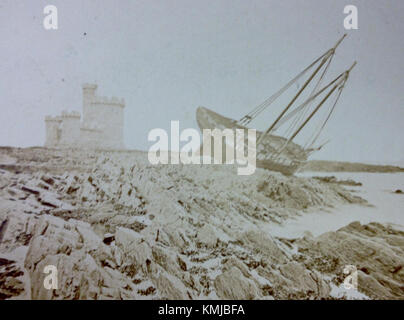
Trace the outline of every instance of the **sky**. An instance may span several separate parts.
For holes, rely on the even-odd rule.
[[[97,83],[99,95],[124,97],[126,102],[124,135],[126,146],[131,149],[147,150],[153,143],[147,140],[148,132],[154,128],[169,129],[171,120],[179,120],[181,129],[197,127],[195,113],[197,106],[204,106],[230,118],[239,119],[281,87],[317,57],[332,46],[342,34],[347,33],[347,37],[339,47],[330,70],[330,77],[339,74],[357,60],[358,64],[352,72],[337,108],[323,133],[321,141],[331,141],[311,158],[318,159],[404,164],[404,79],[403,75],[404,37],[404,2],[400,0],[365,0],[361,1],[323,0],[163,0],[102,0],[97,1],[59,0],[0,0],[0,145],[28,147],[44,145],[45,139],[45,115],[58,115],[63,110],[82,111],[81,85],[87,82]],[[58,8],[58,30],[45,30],[43,26],[43,8],[50,3]],[[358,30],[344,30],[344,5],[357,5],[359,26]],[[268,110],[252,125],[258,129],[265,129],[277,115],[274,110]]]

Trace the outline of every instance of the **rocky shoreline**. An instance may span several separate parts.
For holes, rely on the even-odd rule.
[[[404,232],[393,225],[374,223],[363,225],[354,222],[339,230],[314,237],[309,234],[297,240],[271,236],[265,230],[266,225],[281,224],[314,208],[352,203],[366,205],[365,201],[347,190],[341,185],[308,178],[284,176],[259,169],[254,175],[243,177],[237,175],[234,167],[209,165],[201,166],[151,166],[142,152],[81,152],[73,150],[27,149],[3,148],[0,153],[3,165],[0,170],[0,299],[349,299],[402,299],[404,295]],[[358,270],[358,291],[355,296],[343,288],[344,270],[345,265],[354,265]],[[43,270],[46,265],[55,265],[58,270],[58,290],[46,290],[43,284],[45,275]]]

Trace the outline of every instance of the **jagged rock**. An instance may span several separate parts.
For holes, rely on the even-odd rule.
[[[367,225],[362,225],[358,222],[354,222],[335,232],[329,232],[311,240],[309,239],[302,239],[298,241],[299,249],[306,254],[306,264],[312,267],[321,269],[323,262],[316,257],[326,256],[334,261],[333,267],[325,272],[341,273],[346,265],[353,265],[359,270],[365,270],[366,274],[361,274],[363,281],[358,283],[358,290],[368,296],[389,299],[396,299],[402,297],[404,293],[404,289],[402,285],[404,282],[404,272],[401,270],[404,265],[404,249],[403,242],[404,232],[376,223],[371,223]]]
[[[234,257],[230,257],[223,265],[222,271],[227,271],[234,267],[238,268],[242,273],[244,277],[249,278],[250,276],[248,269],[245,264],[244,264],[239,260]]]
[[[206,224],[198,231],[197,236],[197,240],[200,245],[212,248],[216,246],[218,239],[212,227]]]
[[[343,268],[347,263],[358,267],[360,298],[402,299],[404,278],[404,233],[389,225],[354,223],[335,232],[330,232],[317,237],[308,234],[298,239],[280,239],[269,235],[270,226],[305,213],[303,209],[345,203],[364,203],[337,184],[323,182],[301,177],[287,177],[260,169],[252,176],[238,177],[233,166],[151,166],[144,154],[105,152],[80,152],[42,149],[30,151],[19,149],[11,151],[19,167],[0,171],[0,254],[2,258],[13,262],[9,270],[1,269],[0,274],[7,274],[0,291],[13,298],[54,299],[134,299],[138,298],[169,299],[219,298],[224,299],[305,299],[336,298],[330,288],[340,288],[344,277]],[[43,286],[44,267],[50,263],[58,267],[59,290],[45,290]],[[23,290],[16,293],[10,292],[10,287]]]
[[[120,247],[125,252],[129,252],[130,250],[135,248],[134,246],[142,242],[143,238],[139,233],[129,229],[122,227],[118,228],[115,233],[115,237],[116,245]]]
[[[112,249],[112,253],[114,257],[115,261],[117,265],[117,266],[121,266],[123,262],[123,254],[120,248],[119,248],[115,246]]]
[[[119,292],[121,287],[123,291],[130,283],[126,276],[117,270],[109,269],[106,265],[111,265],[115,268],[114,258],[111,251],[91,229],[89,224],[71,219],[67,222],[57,218],[48,221],[49,217],[44,217],[36,225],[33,238],[30,244],[24,264],[31,274],[32,299],[95,299],[108,298],[115,299],[120,297]],[[58,290],[48,290],[44,288],[43,281],[45,276],[44,267],[48,265],[53,265],[57,267],[58,273]]]
[[[214,284],[218,297],[222,299],[231,300],[244,300],[259,299],[260,297],[259,289],[257,287],[254,282],[246,278],[240,270],[236,267],[231,267],[230,269],[224,272],[220,275],[214,280]]]
[[[21,245],[28,245],[31,238],[35,226],[38,220],[38,216],[28,215],[27,214],[23,215],[14,213],[8,213],[8,214],[0,216],[0,252],[9,252]]]
[[[71,222],[75,227],[81,238],[81,240],[88,251],[96,250],[102,243],[101,238],[96,235],[91,228],[90,224],[84,222],[71,219],[68,221]]]
[[[288,289],[291,291],[301,292],[305,294],[309,293],[310,294],[318,298],[327,297],[331,290],[330,286],[325,283],[325,282],[317,272],[313,272],[306,270],[304,266],[296,262],[290,262],[280,267],[280,272],[282,276],[290,280],[291,287]]]
[[[153,275],[155,285],[160,293],[161,297],[174,300],[181,300],[190,299],[189,292],[180,279],[170,274],[163,270],[159,270],[157,277]]]
[[[159,234],[160,240],[165,239],[167,244],[183,249],[187,246],[187,244],[183,237],[181,235],[179,230],[174,228],[170,226],[164,226]]]
[[[148,266],[153,259],[152,251],[149,245],[145,241],[140,234],[132,230],[126,228],[118,228],[115,234],[115,241],[117,246],[122,250],[123,254],[123,264],[127,267],[132,268],[133,266],[135,274],[136,274],[138,270],[142,270],[144,273],[148,273]]]
[[[21,278],[24,274],[24,271],[12,260],[5,259],[0,257],[0,300],[8,299],[17,297],[23,293],[25,289],[25,286]]]
[[[249,231],[242,234],[242,239],[246,244],[266,257],[271,261],[278,263],[286,261],[286,256],[276,243],[273,238],[267,235],[262,232],[256,231]]]

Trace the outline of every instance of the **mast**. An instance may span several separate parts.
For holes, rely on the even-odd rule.
[[[321,89],[311,96],[305,101],[285,116],[278,123],[274,128],[275,129],[276,129],[282,124],[287,121],[294,116],[304,108],[318,96],[330,87],[343,76],[345,72],[343,72],[333,80]]]
[[[349,76],[350,71],[351,71],[356,64],[356,60],[349,69],[344,72],[344,75],[342,79],[338,81],[330,91],[317,106],[309,116],[302,124],[294,133],[289,139],[288,142],[292,141],[297,135],[311,119],[315,114],[321,107],[325,102],[338,87],[342,90],[342,89],[347,81]]]
[[[292,141],[296,136],[310,120],[314,115],[320,108],[329,97],[337,88],[340,84],[338,82],[323,99],[317,106],[309,116],[303,123],[295,132],[289,139],[288,142]]]
[[[257,142],[257,146],[259,145],[262,140],[278,123],[300,95],[312,80],[322,67],[329,59],[330,57],[334,55],[336,49],[343,40],[347,35],[348,34],[344,34],[337,42],[334,46],[334,47],[328,50],[325,54],[323,59],[320,64],[312,74],[306,81],[302,87],[292,99],[286,107],[277,118],[271,125],[260,137]]]
[[[295,77],[270,97],[243,117],[237,122],[243,125],[247,125],[252,119],[256,117],[271,104],[283,93],[292,85],[298,80],[309,70],[314,66],[329,53],[330,50],[329,50],[319,57],[308,66]]]

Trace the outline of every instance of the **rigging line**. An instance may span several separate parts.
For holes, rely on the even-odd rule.
[[[350,73],[351,70],[356,66],[357,62],[355,61],[349,69],[345,72],[344,79],[341,85],[340,85],[338,94],[336,100],[333,105],[327,117],[316,136],[315,137],[309,147],[310,148],[312,147],[318,138],[332,114],[339,99],[347,81],[349,77]]]
[[[334,97],[333,101],[330,106],[324,117],[320,117],[325,120],[319,120],[318,123],[313,131],[310,135],[310,136],[306,141],[303,147],[305,149],[310,148],[312,145],[314,140],[317,135],[317,134],[321,129],[329,114],[333,108],[336,104],[338,100],[340,93],[341,87],[339,87],[338,90],[338,94]]]
[[[337,88],[339,86],[338,82],[323,99],[314,110],[310,115],[303,123],[299,128],[292,136],[289,140],[292,141],[303,128],[311,119],[314,115],[320,108],[331,95]]]
[[[310,97],[312,97],[318,90],[323,81],[326,74],[328,70],[334,56],[334,53],[333,53],[330,58],[317,83],[310,94]],[[308,111],[309,111],[309,108],[304,108],[304,110],[301,114],[299,121],[306,116]],[[313,101],[312,101],[308,104],[311,105]]]
[[[329,57],[332,50],[329,51],[331,52],[327,54],[323,59],[320,64],[306,81],[302,87],[292,99],[286,107],[271,125],[260,137],[257,142],[258,146],[262,140],[274,127],[279,121],[286,113],[300,95],[305,89],[319,71],[321,68],[327,61]]]
[[[311,97],[310,97],[286,116],[284,117],[290,117],[291,114],[296,112],[302,109],[309,103],[314,100],[321,94],[330,87],[338,81],[342,79],[341,78],[345,73],[346,72],[342,73],[317,92]]]
[[[292,99],[286,107],[272,124],[260,137],[257,142],[258,146],[262,140],[274,127],[285,114],[288,110],[293,104],[303,91],[306,87],[312,80],[321,68],[326,62],[330,56],[330,55],[334,54],[336,49],[342,41],[347,35],[348,34],[344,34],[337,42],[334,47],[329,50],[323,59],[320,64],[305,83],[304,84],[303,86],[298,92]]]
[[[311,102],[307,104],[305,108],[303,108],[302,112],[294,119],[288,129],[286,130],[285,135],[288,136],[290,135],[293,129],[297,127],[298,123],[302,121],[307,114],[309,110],[310,104],[311,106],[313,99]],[[327,72],[334,56],[334,52],[330,57],[318,81],[309,96],[310,97],[312,97],[317,91],[324,79],[325,75]]]
[[[338,99],[339,94],[338,94],[334,97],[333,101],[335,101],[331,103],[330,107],[326,113],[325,112],[325,117],[323,117],[321,118],[325,120],[319,120],[318,123],[313,130],[313,131],[308,138],[304,144],[303,147],[306,151],[306,149],[310,149],[315,138],[318,132],[320,131],[323,124],[328,115],[331,111],[333,107],[336,103]]]
[[[316,60],[314,62],[301,72],[294,78],[290,81],[281,89],[264,102],[264,104],[270,104],[275,100],[284,92],[298,80],[309,70],[315,65],[324,57],[329,53],[327,52],[324,54]],[[260,110],[259,113],[263,111],[264,110]],[[257,112],[255,116],[259,115],[257,114]]]
[[[308,147],[309,149],[313,147],[314,143],[316,142],[320,135],[326,124],[330,118],[333,112],[340,97],[342,93],[345,83],[345,81],[342,86],[339,89],[339,91],[335,101],[328,115],[320,129],[309,146]]]
[[[271,104],[282,94],[309,70],[323,58],[330,53],[332,49],[330,49],[317,59],[311,64],[302,71],[294,78],[291,80],[283,87],[270,97],[267,99],[262,103],[251,111],[245,116],[241,119],[238,121],[241,122],[247,120],[249,122],[258,115],[264,110]]]
[[[271,104],[275,100],[279,97],[275,94],[263,103],[257,107],[255,109],[239,120],[239,123],[243,123],[247,124],[255,117]],[[324,57],[330,54],[334,54],[336,49],[347,35],[348,34],[344,34],[337,42],[334,46],[334,47],[325,52],[324,54],[317,59],[309,66],[298,75],[298,76],[291,80],[289,85],[288,87],[288,83],[284,88],[286,88],[286,89],[278,91],[281,94],[291,85],[296,81],[307,71],[319,61]],[[272,97],[276,97],[272,99],[271,100]]]
[[[290,141],[292,141],[301,130],[308,122],[320,108],[322,105],[328,98],[336,89],[338,87],[344,87],[346,83],[352,69],[356,66],[357,62],[355,60],[354,62],[350,68],[341,74],[328,85],[325,87],[329,87],[332,83],[335,83],[338,79],[338,81],[335,85],[322,101],[319,104],[306,120],[293,135],[292,137],[288,139],[288,140],[283,147],[279,152],[279,155],[287,146]],[[326,88],[323,88],[320,92],[315,95],[315,98],[321,92]]]
[[[304,103],[306,104],[311,100],[315,99],[318,96],[328,88],[335,83],[334,87],[333,87],[321,101],[310,115],[299,128],[285,143],[282,148],[281,147],[277,153],[279,155],[285,150],[287,146],[296,136],[310,120],[319,109],[330,96],[341,84],[345,79],[347,72],[348,71],[345,71],[332,81],[326,86],[318,92],[311,98],[310,98]]]
[[[310,66],[304,70],[293,79],[290,81],[283,87],[277,92],[267,99],[252,111],[251,112],[247,114],[251,117],[255,117],[261,112],[274,101],[284,92],[295,82],[309,70],[312,66]]]

